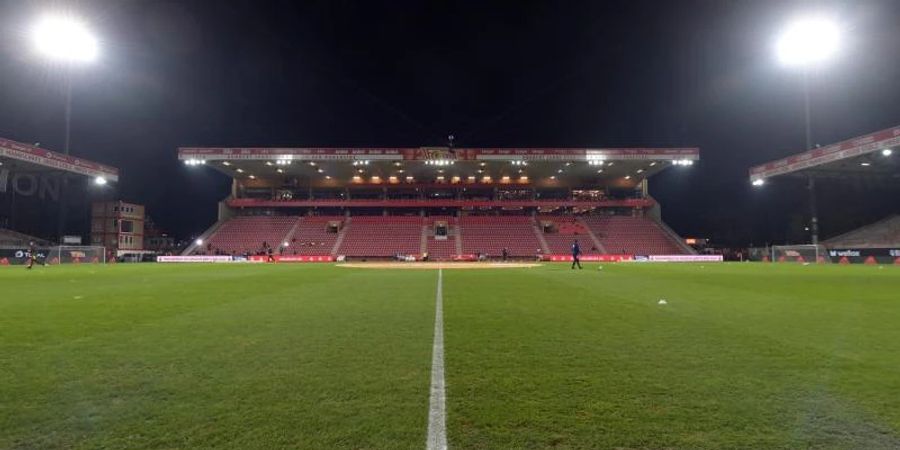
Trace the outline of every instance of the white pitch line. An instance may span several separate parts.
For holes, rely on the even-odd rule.
[[[446,402],[444,368],[444,356],[442,288],[442,271],[440,268],[437,285],[433,353],[431,375],[430,400],[427,445],[425,447],[429,450],[444,450],[448,448],[446,433]]]

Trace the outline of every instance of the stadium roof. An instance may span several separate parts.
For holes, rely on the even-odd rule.
[[[14,161],[19,167],[37,171],[57,170],[90,177],[102,177],[109,181],[117,182],[119,173],[118,169],[82,158],[74,157],[55,152],[35,146],[7,139],[0,138],[0,164],[5,165]]]
[[[898,126],[813,149],[751,168],[749,174],[751,182],[758,184],[768,178],[784,175],[809,175],[837,177],[859,176],[884,178],[900,181],[900,162],[895,148],[900,147],[900,126]]]
[[[190,165],[205,164],[235,179],[267,179],[291,176],[311,180],[331,180],[336,184],[389,184],[389,179],[398,185],[406,182],[427,183],[482,181],[487,177],[494,182],[512,184],[558,179],[576,183],[632,185],[672,165],[688,165],[699,159],[699,148],[465,148],[451,149],[443,147],[397,148],[208,148],[186,147],[179,149],[179,159]]]

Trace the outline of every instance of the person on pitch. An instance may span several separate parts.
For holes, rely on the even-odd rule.
[[[574,240],[571,248],[573,260],[572,267],[573,271],[577,265],[579,269],[583,269],[580,263],[580,259],[579,259],[581,252],[579,245],[578,240]]]
[[[36,253],[35,244],[32,240],[29,244],[28,251],[26,255],[28,261],[27,265],[27,269],[32,269],[33,266],[36,260]]]

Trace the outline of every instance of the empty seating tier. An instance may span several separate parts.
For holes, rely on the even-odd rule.
[[[536,255],[541,246],[534,229],[535,223],[531,217],[521,216],[464,216],[459,219],[459,227],[464,254],[484,254],[494,257],[501,256],[503,248],[507,248],[511,257],[532,257]]]
[[[670,237],[657,223],[650,219],[642,217],[616,216],[591,216],[582,218],[588,225],[609,253],[619,253],[641,255],[668,254],[685,254],[684,250],[676,243]]]
[[[421,238],[423,219],[417,216],[355,216],[349,220],[342,243],[336,254],[354,257],[392,257],[399,254],[408,255],[421,255]]]
[[[298,217],[294,216],[237,216],[224,223],[207,241],[199,250],[199,252],[209,254],[220,252],[227,254],[240,254],[249,253],[254,254],[263,250],[263,242],[277,250],[290,231],[297,222]]]
[[[312,256],[321,256],[330,255],[337,239],[339,234],[328,229],[329,223],[335,222],[342,223],[345,218],[341,216],[306,216],[301,219],[299,224],[292,235],[288,239],[290,246],[285,252],[285,254]]]

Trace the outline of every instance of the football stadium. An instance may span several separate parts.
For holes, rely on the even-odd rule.
[[[152,151],[166,162],[156,165],[131,154],[69,153],[69,110],[62,152],[37,144],[38,133],[0,140],[0,449],[290,449],[521,448],[698,449],[900,449],[900,196],[900,139],[900,126],[840,133],[831,144],[812,145],[807,91],[807,142],[803,149],[787,144],[741,167],[743,195],[774,199],[760,207],[767,219],[799,232],[800,240],[773,237],[762,244],[719,245],[690,228],[664,219],[699,206],[672,196],[706,164],[723,164],[719,151],[686,138],[670,146],[646,146],[639,135],[631,146],[462,146],[452,134],[443,144],[398,147],[249,145],[240,137],[230,147],[195,145],[197,141],[223,142],[196,125],[173,146]],[[856,198],[878,218],[850,226],[834,220],[847,198]],[[188,232],[167,233],[183,221]]]

